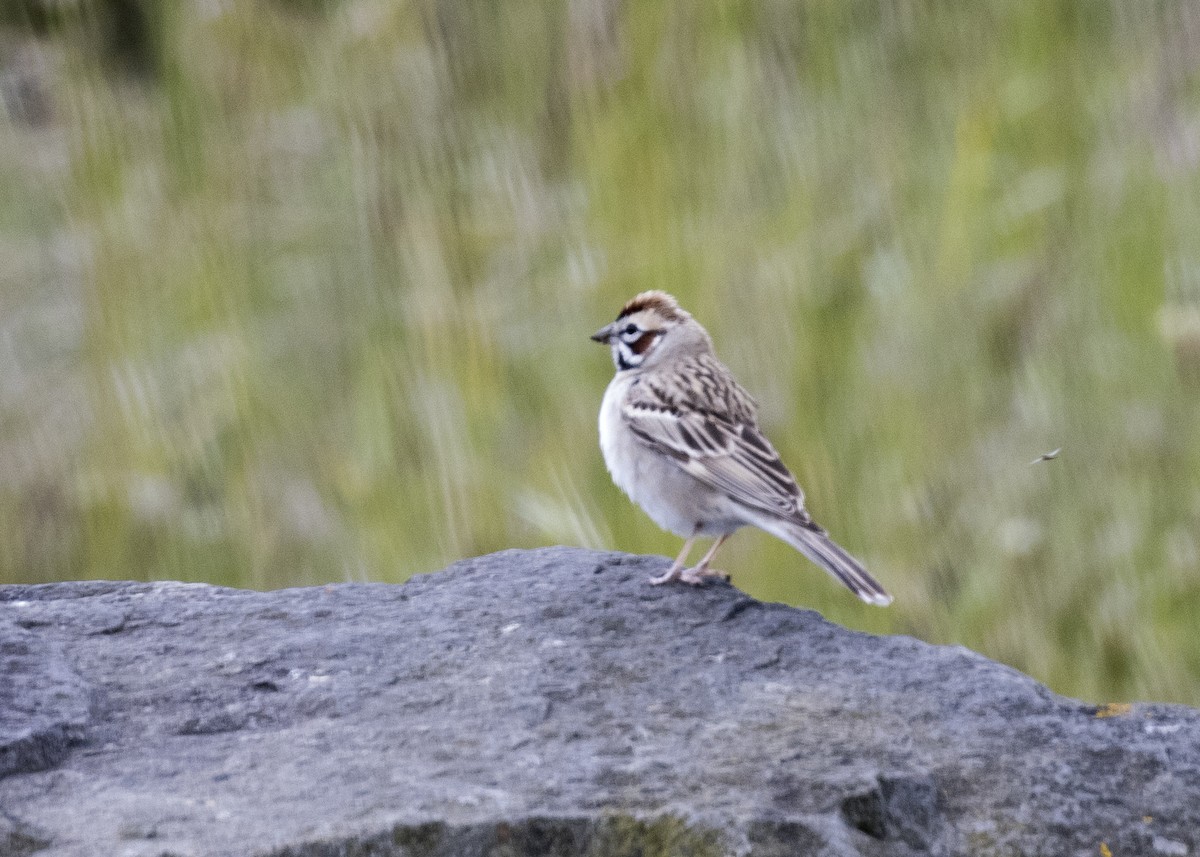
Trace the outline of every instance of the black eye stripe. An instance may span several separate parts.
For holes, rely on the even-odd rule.
[[[621,326],[618,318],[616,335],[614,341],[614,355],[618,368],[622,370],[631,369],[641,365],[652,348],[665,332],[660,329],[648,330],[636,323],[631,321]]]

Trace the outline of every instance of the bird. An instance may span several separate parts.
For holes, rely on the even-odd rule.
[[[734,532],[745,526],[757,527],[791,545],[869,604],[885,606],[894,600],[854,557],[832,540],[806,509],[804,493],[759,426],[756,403],[717,357],[711,335],[669,293],[651,289],[627,301],[616,318],[590,337],[609,346],[616,371],[604,394],[599,413],[599,441],[605,464],[615,484],[661,528],[685,539],[682,550],[667,571],[649,581],[657,586],[675,581],[696,585],[728,576],[709,567],[717,551]],[[696,566],[684,568],[694,544],[702,535],[716,539]]]

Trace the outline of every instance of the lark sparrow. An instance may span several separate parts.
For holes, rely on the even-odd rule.
[[[686,539],[682,551],[667,572],[651,580],[655,585],[677,580],[696,585],[719,573],[708,568],[718,548],[733,532],[746,525],[756,526],[793,546],[870,604],[887,605],[893,600],[861,564],[834,542],[804,509],[804,493],[758,426],[755,403],[715,355],[711,336],[670,294],[650,290],[632,298],[614,321],[597,331],[591,339],[610,346],[617,372],[604,395],[599,417],[600,446],[613,481],[661,527]],[[684,569],[689,552],[699,536],[715,536],[717,540],[694,568]]]

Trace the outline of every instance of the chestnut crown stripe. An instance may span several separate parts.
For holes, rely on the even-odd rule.
[[[665,292],[655,290],[640,293],[626,303],[617,317],[618,321],[640,311],[647,310],[653,310],[662,316],[665,320],[676,321],[684,321],[689,315],[682,310],[674,298]]]

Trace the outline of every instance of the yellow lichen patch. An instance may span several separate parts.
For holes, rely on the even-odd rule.
[[[1113,857],[1113,853],[1105,842],[1100,842],[1099,850],[1101,857]]]
[[[1129,713],[1132,709],[1132,705],[1128,703],[1107,703],[1097,709],[1095,716],[1099,718],[1104,718],[1124,715]]]

